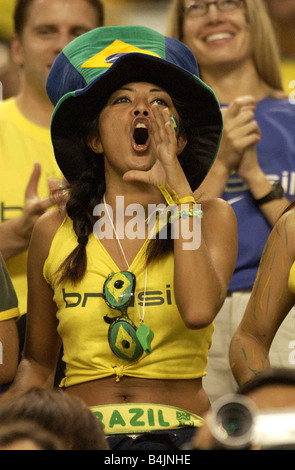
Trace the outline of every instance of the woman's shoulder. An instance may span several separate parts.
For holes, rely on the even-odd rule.
[[[38,218],[34,226],[33,232],[31,237],[28,254],[28,272],[42,272],[43,270],[44,264],[48,256],[56,233],[62,224],[65,217],[59,208],[55,208],[48,211]]]
[[[46,231],[48,233],[55,232],[61,225],[65,219],[66,215],[66,212],[61,208],[57,207],[48,211],[39,217],[36,223],[35,222],[34,230],[42,231]]]
[[[48,252],[51,245],[53,239],[56,233],[63,223],[66,217],[65,211],[60,208],[56,208],[48,211],[39,217],[34,226],[33,234],[32,235],[31,244],[36,244],[42,246],[45,251]]]
[[[235,214],[231,206],[228,202],[223,199],[219,198],[212,198],[208,199],[201,199],[199,200],[199,204],[200,204],[204,213],[217,214],[228,217],[233,217],[233,215],[235,219]]]
[[[204,215],[202,219],[202,223],[206,229],[207,226],[209,229],[231,231],[229,232],[233,233],[237,232],[237,221],[235,213],[233,209],[230,204],[226,201],[220,198],[212,198],[204,200],[200,200],[201,209]]]
[[[290,209],[283,213],[276,223],[273,229],[273,233],[283,239],[287,249],[292,251],[295,257],[295,206],[290,208]]]
[[[285,228],[288,233],[288,234],[293,235],[295,236],[295,205],[294,205],[287,210],[280,216],[275,225],[275,228],[279,229]]]

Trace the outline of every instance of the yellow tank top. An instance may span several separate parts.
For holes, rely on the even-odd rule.
[[[103,296],[103,286],[109,274],[120,271],[100,241],[91,234],[87,246],[87,272],[82,281],[74,287],[69,281],[58,285],[56,271],[62,262],[77,245],[77,238],[73,230],[72,221],[66,218],[54,237],[48,257],[44,265],[44,277],[54,290],[54,300],[57,306],[58,332],[63,341],[64,353],[63,359],[66,364],[66,377],[60,385],[67,387],[76,384],[115,375],[118,381],[122,376],[157,379],[192,379],[204,376],[214,327],[213,323],[204,329],[194,330],[187,329],[176,306],[173,289],[173,269],[174,261],[172,252],[159,262],[152,262],[148,267],[145,291],[145,257],[149,239],[145,242],[130,266],[130,270],[136,277],[136,286],[135,295],[140,313],[145,299],[145,309],[144,322],[154,333],[151,355],[145,353],[133,363],[117,357],[111,350],[108,343],[108,332],[109,326],[104,319],[104,315],[115,316],[119,314],[107,306]],[[139,314],[136,305],[128,307],[128,315],[137,327],[139,326]]]
[[[1,254],[0,252],[0,322],[19,317],[18,301],[9,275],[4,261]],[[1,341],[0,346],[1,348]]]
[[[291,292],[295,294],[295,262],[294,262],[290,270],[288,282],[288,287]]]
[[[49,197],[48,179],[53,178],[61,180],[61,173],[55,160],[49,130],[36,125],[25,118],[19,111],[14,98],[11,98],[0,104],[0,162],[1,166],[0,177],[0,223],[20,215],[24,203],[25,191],[35,162],[40,162],[42,171],[38,187],[39,197],[44,198]],[[27,252],[24,252],[7,261],[7,267],[17,294],[21,314],[26,313],[27,303],[27,278],[26,274]]]

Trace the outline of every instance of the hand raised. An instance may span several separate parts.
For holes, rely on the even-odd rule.
[[[224,128],[220,148],[218,154],[218,159],[227,169],[229,173],[236,170],[239,166],[242,156],[246,149],[258,143],[261,137],[260,130],[257,123],[254,118],[254,113],[256,105],[255,99],[251,96],[241,96],[232,101],[227,108],[223,108]]]
[[[34,168],[27,185],[25,192],[25,200],[23,210],[21,215],[19,219],[18,228],[19,235],[23,238],[30,238],[33,227],[37,219],[49,208],[53,206],[53,201],[49,197],[47,198],[41,199],[38,194],[38,185],[41,174],[41,165],[37,161],[34,165]],[[49,186],[53,184],[52,182]]]
[[[248,181],[249,178],[251,178],[251,175],[257,175],[257,173],[262,171],[258,161],[257,153],[255,144],[246,149],[241,159],[239,166],[237,170],[238,175],[245,181]]]
[[[152,112],[151,118],[152,128],[152,139],[151,144],[153,152],[155,156],[155,162],[151,169],[147,171],[133,170],[126,172],[122,178],[126,181],[136,181],[156,186],[160,184],[165,186],[168,185],[173,188],[183,188],[179,191],[184,191],[186,195],[191,191],[185,175],[178,160],[177,156],[182,150],[187,142],[185,138],[177,135],[172,125],[170,114],[168,108],[160,109],[159,105],[155,103],[151,106]]]

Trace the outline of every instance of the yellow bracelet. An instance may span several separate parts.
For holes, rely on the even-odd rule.
[[[169,219],[169,222],[172,223],[176,220],[180,218],[195,217],[203,218],[204,216],[204,212],[196,207],[191,207],[188,209],[183,209],[178,212],[173,214]]]
[[[174,199],[171,195],[166,187],[160,184],[156,185],[163,195],[168,205],[173,205],[177,204],[177,205],[181,204],[190,203],[196,204],[196,201],[193,196],[188,196],[181,198],[180,199],[178,195],[177,194],[173,189],[169,187],[170,191],[173,193]]]

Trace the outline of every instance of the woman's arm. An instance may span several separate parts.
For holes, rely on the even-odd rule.
[[[190,218],[190,229],[193,234],[194,242],[198,239],[196,231],[200,230],[200,244],[198,248],[192,245],[192,249],[186,251],[183,246],[189,241],[182,237],[174,240],[174,257],[175,261],[174,280],[174,285],[176,302],[184,321],[189,328],[203,328],[212,322],[223,304],[226,297],[229,283],[235,266],[237,255],[237,226],[235,214],[231,207],[224,201],[220,199],[213,199],[202,203],[202,210],[205,216],[200,221],[200,226],[193,231],[194,219]]]
[[[273,188],[273,185],[262,170],[259,164],[257,155],[256,146],[250,146],[244,153],[238,169],[238,174],[246,184],[254,200],[260,199],[270,193]],[[259,208],[263,215],[270,225],[272,227],[273,227],[284,210],[289,206],[290,202],[285,196],[280,199],[276,199],[263,204]]]
[[[23,357],[17,371],[16,377],[14,382],[7,394],[13,395],[32,387],[37,386],[49,388],[53,386],[54,375],[60,349],[61,343],[59,336],[57,332],[56,306],[53,300],[53,292],[50,286],[46,282],[43,276],[43,265],[48,255],[53,237],[57,229],[61,222],[61,217],[58,210],[45,214],[36,222],[29,247],[28,264],[28,303],[27,324],[25,344]]]
[[[295,303],[295,295],[288,289],[288,281],[290,269],[295,259],[295,211],[291,210],[282,216],[273,229],[266,244],[261,260],[255,283],[242,321],[233,337],[230,350],[230,362],[233,374],[239,385],[251,379],[258,373],[270,368],[269,357],[269,350],[273,340],[281,324]]]
[[[50,198],[40,199],[38,195],[38,184],[41,173],[41,167],[39,163],[35,163],[34,168],[26,188],[24,199],[25,201],[23,209],[20,216],[14,218],[1,223],[0,226],[0,250],[5,260],[9,259],[28,249],[30,239],[35,222],[49,208],[53,206],[53,202]],[[48,184],[49,186],[49,191],[57,190],[58,185],[56,181],[50,180]]]
[[[201,202],[204,218],[199,220],[199,225],[196,216],[180,220],[180,229],[178,234],[173,236],[174,240],[174,256],[175,260],[174,283],[176,302],[185,324],[190,328],[203,328],[212,322],[222,305],[225,299],[229,282],[233,272],[237,256],[237,226],[235,214],[230,206],[224,201],[220,199]],[[171,125],[169,114],[166,110],[160,111],[157,106],[153,106],[153,110],[155,125],[153,136],[157,151],[157,160],[152,169],[146,172],[132,171],[125,173],[124,178],[129,180],[134,179],[154,185],[161,185],[172,189],[177,193],[179,200],[190,197],[192,201],[188,204],[192,209],[197,192],[194,195],[178,160],[177,155],[186,143],[184,138],[176,135]],[[181,204],[175,210],[175,214],[182,208]],[[174,227],[179,222],[174,221]],[[188,220],[189,224],[184,223]]]
[[[222,137],[217,157],[214,162],[210,171],[199,188],[202,199],[217,198],[221,197],[224,192],[231,173],[236,172],[239,167],[245,151],[251,146],[255,146],[259,142],[261,137],[259,128],[257,123],[254,119],[254,112],[256,104],[255,99],[250,96],[241,96],[232,101],[227,108],[222,109],[224,124]]]
[[[0,322],[0,385],[8,384],[14,379],[18,364],[19,356],[19,344],[18,333],[16,324],[16,320],[17,319],[13,318],[8,320]],[[0,314],[1,317],[1,311]]]
[[[19,358],[19,343],[16,322],[19,315],[18,302],[17,296],[9,274],[1,253],[0,254],[0,384],[8,384],[13,380],[17,369]]]

